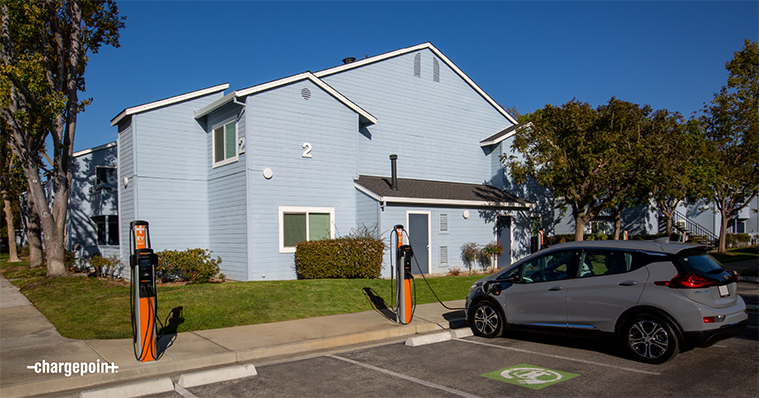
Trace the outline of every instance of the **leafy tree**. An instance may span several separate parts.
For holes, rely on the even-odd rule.
[[[559,107],[548,105],[530,115],[529,120],[531,124],[518,130],[511,148],[522,155],[522,160],[516,157],[502,158],[517,183],[524,183],[528,177],[553,189],[557,197],[563,198],[563,205],[570,206],[575,223],[575,240],[582,240],[586,224],[615,201],[619,201],[625,193],[631,190],[646,169],[643,156],[639,156],[643,133],[641,128],[650,112],[650,108],[612,98],[609,103],[594,109],[588,104],[573,100]]]
[[[710,105],[706,105],[700,120],[704,129],[704,133],[710,147],[711,160],[719,167],[709,182],[712,198],[721,216],[719,252],[724,253],[726,249],[726,233],[729,220],[733,218],[759,194],[759,46],[746,38],[743,50],[734,53],[734,58],[725,64],[729,73],[727,82],[715,96]]]
[[[704,140],[694,120],[685,123],[681,116],[678,112],[671,113],[666,110],[658,110],[652,115],[649,122],[649,127],[651,131],[647,139],[649,150],[646,155],[651,157],[650,172],[643,183],[656,207],[666,220],[666,233],[668,237],[672,232],[674,214],[678,205],[689,198],[697,198],[703,191],[703,185],[706,178],[714,173],[714,165],[705,158]]]
[[[45,242],[48,276],[65,275],[64,250],[66,216],[72,176],[72,153],[78,114],[91,100],[79,101],[79,93],[85,90],[84,76],[89,54],[96,53],[103,44],[118,47],[119,31],[124,26],[123,17],[119,17],[117,5],[111,0],[86,1],[76,0],[43,0],[35,1],[3,0],[0,4],[2,8],[0,38],[2,63],[0,67],[0,88],[3,93],[0,113],[8,126],[14,150],[27,177],[30,195],[39,214]],[[47,138],[52,142],[53,155],[50,174],[54,197],[45,196],[40,175],[39,155]]]

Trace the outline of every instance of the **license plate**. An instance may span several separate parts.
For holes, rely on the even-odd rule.
[[[730,295],[729,290],[727,285],[722,285],[718,287],[720,295],[720,297],[725,297]]]

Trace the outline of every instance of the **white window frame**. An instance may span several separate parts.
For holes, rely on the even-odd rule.
[[[214,126],[211,131],[212,151],[211,150],[212,167],[214,168],[236,162],[239,160],[239,151],[238,144],[239,138],[238,123],[236,120],[232,119],[219,124]],[[216,134],[217,130],[221,128],[223,133],[223,128],[233,122],[235,127],[234,152],[234,156],[217,162],[215,158],[216,148]]]
[[[289,247],[284,246],[284,214],[306,214],[306,237],[307,241],[310,240],[309,234],[309,213],[326,213],[330,214],[330,239],[334,239],[335,227],[334,229],[335,221],[334,208],[322,207],[305,207],[279,206],[278,211],[279,237],[279,253],[295,253],[296,249],[295,246]]]

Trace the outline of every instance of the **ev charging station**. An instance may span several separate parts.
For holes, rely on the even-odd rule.
[[[411,269],[411,265],[413,256],[413,251],[410,245],[403,245],[403,237],[404,227],[401,225],[396,225],[394,229],[397,236],[396,267],[395,265],[397,278],[396,283],[396,296],[398,304],[396,310],[396,321],[401,324],[411,324],[413,316],[414,304],[412,299],[413,277]]]
[[[130,234],[131,302],[132,311],[131,315],[135,356],[139,362],[153,361],[158,359],[157,354],[157,301],[155,285],[155,271],[157,264],[157,256],[150,247],[149,224],[145,221],[136,221],[130,222]]]

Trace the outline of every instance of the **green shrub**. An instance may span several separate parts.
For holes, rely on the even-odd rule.
[[[295,261],[296,271],[300,279],[351,278],[375,279],[379,277],[382,267],[383,256],[385,245],[381,240],[368,237],[343,237],[345,238],[301,242],[296,245]]]
[[[156,269],[157,276],[164,282],[180,279],[189,281],[192,283],[206,283],[213,277],[219,273],[220,258],[211,259],[211,250],[196,248],[182,251],[174,250],[166,250],[156,253],[158,257],[158,265]]]
[[[96,255],[92,257],[88,260],[90,265],[94,267],[97,274],[97,276],[102,276],[105,269],[109,270],[108,271],[108,276],[112,279],[116,270],[120,270],[123,266],[119,255],[115,254],[107,257],[104,257],[100,255]]]

